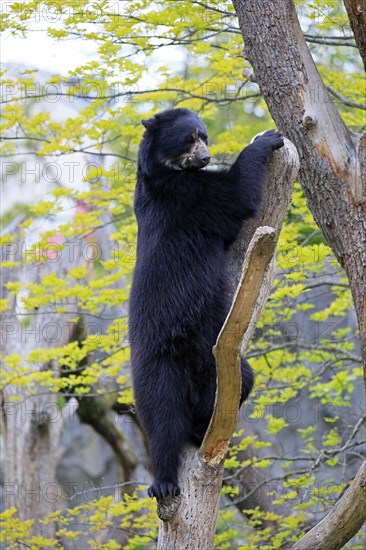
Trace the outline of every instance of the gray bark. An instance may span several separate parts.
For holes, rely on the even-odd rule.
[[[299,177],[311,212],[338,260],[347,272],[358,319],[363,367],[366,376],[366,135],[356,135],[349,132],[338,113],[323,83],[308,49],[298,21],[294,5],[291,0],[274,0],[270,3],[256,0],[233,0],[245,46],[245,56],[253,66],[256,79],[273,118],[278,126],[293,142],[299,151],[301,163]],[[362,521],[357,513],[349,515],[346,529],[340,515],[332,513],[314,528],[317,535],[325,529],[328,533],[324,545],[319,537],[316,549],[340,548],[335,541],[335,546],[329,546],[332,536],[337,541],[341,527],[347,537],[342,539],[342,545],[355,534],[366,517],[366,508],[360,499],[356,504],[361,511]],[[364,2],[345,2],[348,11],[355,9],[360,19],[365,16],[362,7]],[[304,546],[294,545],[296,549],[313,547],[314,538]],[[358,46],[364,39],[364,27],[356,39]],[[359,492],[354,492],[354,497],[360,497]]]
[[[356,43],[360,53],[363,63],[366,72],[366,0],[344,0],[344,4],[346,8],[354,35]]]
[[[299,24],[292,0],[275,0],[271,2],[261,2],[257,0],[235,0],[234,3],[245,45],[245,56],[253,66],[255,75],[272,116],[278,126],[297,147],[301,161],[299,177],[311,211],[338,260],[348,275],[360,329],[360,339],[363,365],[366,373],[366,147],[366,135],[355,135],[348,131],[324,85],[309,51]]]

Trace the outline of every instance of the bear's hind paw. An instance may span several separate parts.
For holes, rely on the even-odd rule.
[[[148,494],[151,498],[155,497],[158,501],[168,496],[172,497],[180,495],[180,488],[177,484],[167,481],[162,481],[154,483],[150,486],[148,490]]]

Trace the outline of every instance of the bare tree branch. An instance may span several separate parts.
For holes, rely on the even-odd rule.
[[[241,279],[230,311],[218,338],[214,351],[216,359],[217,375],[217,386],[215,407],[211,421],[200,450],[201,457],[206,461],[213,464],[220,463],[226,455],[229,443],[235,428],[238,418],[239,404],[241,389],[240,351],[243,338],[249,326],[258,298],[263,289],[263,281],[267,272],[271,267],[271,261],[274,255],[277,240],[275,229],[268,227],[259,227],[255,233],[248,249],[243,268]]]
[[[324,518],[299,541],[292,548],[292,550],[333,550],[340,550],[346,543],[362,526],[366,519],[366,461],[364,461],[350,486],[325,518]]]
[[[250,244],[244,264],[242,277],[230,311],[216,343],[217,382],[216,401],[212,419],[199,453],[187,448],[183,461],[183,468],[189,468],[189,473],[184,474],[180,473],[181,497],[167,498],[158,503],[158,515],[163,521],[159,534],[159,549],[172,548],[172,537],[190,541],[189,546],[183,547],[191,549],[212,547],[218,509],[224,462],[230,440],[236,425],[238,415],[241,386],[240,365],[240,346],[245,331],[249,325],[258,295],[262,292],[268,295],[267,289],[263,290],[263,278],[274,254],[276,243],[276,234],[273,228],[265,227],[257,230]],[[176,512],[181,506],[180,515]],[[198,515],[202,516],[198,524]],[[206,515],[203,522],[202,514]],[[197,516],[197,521],[192,519]]]
[[[352,47],[357,49],[357,45],[353,42],[349,42],[346,40],[352,40],[353,38],[352,36],[344,37],[340,36],[336,37],[327,36],[317,36],[306,34],[304,34],[306,41],[310,43],[322,44],[332,46],[341,46]]]
[[[366,104],[359,103],[348,99],[342,94],[330,86],[327,86],[328,91],[338,99],[344,104],[348,106],[361,109],[366,110]]]

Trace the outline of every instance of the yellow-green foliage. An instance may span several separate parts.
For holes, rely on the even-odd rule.
[[[233,15],[232,2],[169,0],[118,2],[79,0],[33,0],[8,3],[1,22],[6,32],[25,37],[37,13],[58,13],[62,26],[41,20],[41,25],[62,49],[63,41],[77,36],[98,46],[95,57],[66,75],[56,73],[43,83],[36,69],[21,70],[16,76],[3,68],[2,77],[8,94],[1,121],[1,134],[24,137],[24,147],[42,159],[57,159],[63,155],[84,150],[102,154],[73,185],[51,184],[47,196],[32,206],[22,226],[26,236],[45,219],[57,221],[68,200],[81,201],[91,207],[88,212],[76,214],[72,221],[58,223],[58,232],[66,239],[92,245],[95,241],[95,229],[105,224],[104,213],[109,212],[114,229],[110,237],[112,258],[103,262],[96,258],[71,266],[67,277],[52,271],[38,284],[15,280],[8,284],[9,298],[0,301],[0,310],[8,315],[15,296],[21,308],[18,317],[25,325],[40,308],[48,308],[62,316],[71,300],[81,312],[98,316],[106,306],[126,304],[135,256],[136,228],[132,210],[138,144],[144,131],[139,120],[171,106],[187,107],[199,112],[208,128],[211,152],[216,162],[230,161],[257,133],[274,125],[255,84],[243,82],[242,39]],[[280,273],[248,354],[256,372],[256,387],[244,412],[251,423],[262,422],[265,439],[239,432],[226,461],[228,479],[218,523],[215,548],[274,549],[299,537],[305,524],[311,523],[314,512],[325,509],[343,489],[343,484],[332,485],[332,492],[317,483],[312,467],[318,458],[331,483],[333,466],[338,462],[337,448],[341,447],[353,427],[346,419],[340,432],[339,419],[350,406],[355,386],[361,376],[350,330],[337,324],[353,308],[347,281],[313,220],[299,185],[297,185],[278,247],[277,262]],[[2,386],[11,384],[32,395],[42,387],[50,391],[84,395],[106,391],[97,387],[98,380],[116,380],[121,390],[115,399],[124,404],[133,402],[130,380],[120,367],[128,363],[127,318],[115,318],[104,335],[83,334],[77,340],[60,347],[39,347],[24,356],[14,353],[4,358],[6,368],[1,379]],[[10,509],[2,513],[3,539],[10,550],[20,541],[29,548],[60,548],[60,536],[77,547],[82,531],[89,534],[88,548],[112,550],[119,547],[113,536],[103,541],[96,533],[110,526],[123,529],[128,537],[127,549],[155,548],[157,522],[154,503],[136,495],[114,502],[111,496],[43,518],[57,523],[57,540],[50,541],[34,535],[34,522],[18,520],[16,510]],[[355,48],[311,45],[324,82],[356,102],[363,102],[365,82]],[[349,26],[340,2],[297,0],[297,7],[303,28],[311,34],[349,34]],[[274,479],[274,485],[261,488],[278,508],[278,513],[247,509],[248,522],[228,502],[239,497],[235,473],[252,468]],[[41,111],[33,108],[38,99],[26,96],[38,86],[43,99],[79,100],[80,109],[64,121],[54,120],[52,102],[43,101]],[[287,456],[276,457],[271,443],[291,428],[303,441],[297,457],[302,466]],[[308,301],[309,291],[328,270],[339,275],[329,284],[330,299],[328,307],[320,309]],[[290,419],[288,403],[299,403],[306,393],[314,424],[306,427]],[[55,234],[55,229],[44,231],[25,258],[28,263],[48,261],[41,252]],[[355,131],[365,126],[364,111],[336,103],[346,123]],[[303,329],[294,317],[298,311],[310,316],[312,341],[304,341]],[[79,369],[80,363],[94,351],[106,351],[106,358]],[[19,141],[3,140],[2,153],[9,155],[19,151]],[[328,424],[319,448],[320,418]],[[8,259],[1,267],[9,269],[17,265],[17,259]],[[263,525],[264,520],[279,526],[276,534]],[[281,479],[275,477],[277,461],[285,473]],[[13,235],[4,235],[1,242],[11,244]],[[52,363],[52,369],[38,369],[39,365]],[[126,282],[121,290],[114,287],[121,279]],[[294,512],[289,515],[282,506],[288,504]],[[174,64],[175,55],[183,61]],[[70,322],[77,327],[77,316]]]
[[[87,539],[87,547],[83,541],[83,548],[98,550],[118,550],[120,546],[113,537],[102,535],[103,531],[112,528],[112,532],[125,531],[129,536],[128,544],[123,547],[132,550],[137,550],[151,547],[151,542],[155,540],[157,536],[158,521],[152,500],[141,497],[138,490],[133,495],[125,494],[120,499],[116,500],[111,496],[97,499],[82,505],[67,509],[63,513],[59,510],[40,520],[42,524],[57,523],[56,538],[52,540],[33,534],[34,520],[19,521],[16,510],[13,506],[0,514],[1,542],[5,543],[7,549],[12,550],[16,548],[19,541],[24,545],[34,550],[41,548],[53,549],[62,548],[61,539],[77,548],[81,548],[80,538]]]

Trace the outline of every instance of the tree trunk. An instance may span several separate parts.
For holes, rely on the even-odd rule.
[[[256,79],[273,118],[277,125],[296,146],[300,156],[300,178],[311,212],[338,260],[348,275],[359,324],[361,349],[363,365],[366,373],[366,135],[351,134],[344,124],[323,83],[308,49],[291,0],[274,0],[270,2],[255,0],[233,0],[245,45],[245,56],[253,66]]]
[[[362,360],[366,379],[366,135],[351,134],[345,126],[322,81],[308,49],[291,0],[274,0],[267,2],[256,0],[233,0],[245,45],[245,56],[254,68],[255,78],[276,124],[295,144],[300,154],[300,179],[310,210],[337,258],[347,273],[358,319]],[[335,506],[334,510],[343,510],[342,514],[331,513],[314,528],[317,543],[314,547],[314,539],[304,539],[304,545],[297,543],[294,548],[338,549],[356,533],[366,518],[366,508],[359,499],[355,504],[361,514],[349,514],[346,529],[342,520],[345,508]],[[347,8],[364,5],[363,0],[357,2],[347,2]],[[358,44],[364,43],[364,27],[356,40]],[[355,478],[363,477],[363,466]],[[360,491],[350,493],[360,499]],[[338,535],[342,528],[346,537]],[[361,8],[360,17],[365,15]],[[334,538],[334,547],[330,541]]]
[[[18,513],[18,517],[22,520],[35,519],[33,534],[52,539],[55,535],[55,526],[54,521],[42,526],[39,520],[55,510],[57,502],[62,498],[62,489],[56,481],[55,475],[58,459],[58,446],[63,424],[61,414],[57,404],[57,395],[48,393],[42,396],[26,396],[26,392],[22,392],[8,387],[4,392],[2,409],[4,422],[4,446],[6,450],[4,461],[4,478],[3,503],[6,508],[16,506]],[[12,397],[16,397],[16,401],[12,401]],[[19,548],[24,547],[20,543]]]
[[[357,45],[366,71],[366,0],[344,0],[344,4],[346,8],[355,39]]]
[[[39,520],[56,509],[56,504],[62,497],[62,490],[55,477],[59,454],[59,441],[63,427],[62,412],[57,403],[57,395],[35,384],[35,394],[30,394],[28,385],[22,385],[22,376],[15,376],[13,380],[3,386],[1,404],[3,417],[5,446],[3,503],[6,508],[16,506],[20,520],[35,519],[33,533],[49,538],[55,537],[55,525],[53,521],[43,526]],[[66,267],[64,261],[55,263],[46,261],[42,261],[37,264],[24,263],[24,258],[16,257],[9,258],[9,248],[5,245],[1,252],[7,256],[3,259],[19,260],[18,267],[4,269],[2,281],[2,298],[8,297],[11,307],[6,313],[2,322],[2,345],[4,358],[15,353],[25,358],[36,348],[49,348],[66,344],[70,338],[70,320],[77,315],[77,308],[69,301],[67,314],[60,315],[49,311],[50,308],[40,308],[27,317],[27,325],[19,314],[20,297],[9,296],[5,286],[9,281],[18,281],[39,283],[41,278],[48,273],[55,271],[55,264],[59,275],[66,277]],[[52,364],[45,364],[34,362],[28,363],[24,360],[22,364],[26,367],[32,364],[32,374],[53,368]],[[14,239],[11,250],[25,250],[25,242]],[[2,367],[5,376],[12,371],[5,363]]]
[[[164,519],[160,522],[158,544],[158,550],[212,550],[214,546],[214,539],[217,515],[219,507],[223,468],[223,461],[216,465],[211,466],[207,462],[203,462],[198,453],[196,447],[186,447],[181,458],[181,467],[179,475],[179,482],[181,489],[181,495],[172,499],[165,499],[164,503],[158,506],[159,517]]]
[[[273,155],[269,172],[269,180],[262,210],[257,219],[248,230],[249,234],[254,232],[256,223],[268,221],[262,213],[267,212],[269,220],[273,222],[275,229],[263,228],[254,236],[256,240],[260,234],[263,246],[249,250],[245,261],[243,277],[241,281],[231,310],[219,337],[216,349],[216,356],[218,375],[218,389],[213,417],[200,451],[192,447],[186,448],[182,457],[179,479],[181,495],[172,499],[166,499],[158,507],[158,514],[162,520],[160,524],[158,550],[213,550],[215,530],[220,498],[224,461],[229,441],[236,424],[240,391],[239,351],[244,329],[246,330],[245,341],[248,342],[267,300],[274,276],[273,255],[275,244],[287,210],[298,168],[298,158],[296,150],[292,144],[286,140],[285,147]],[[230,253],[230,276],[237,278],[238,255],[243,259],[245,251],[248,246],[247,234],[244,234]],[[279,188],[279,195],[282,200],[275,201],[271,210],[271,195],[267,189]],[[247,300],[248,291],[252,296]],[[247,309],[248,301],[252,306]]]
[[[262,291],[263,277],[272,260],[276,244],[276,236],[274,228],[258,228],[251,243],[243,267],[243,274],[229,314],[218,337],[215,349],[217,376],[217,388],[214,412],[203,442],[199,451],[188,449],[183,459],[180,474],[181,496],[164,500],[158,507],[159,517],[164,520],[159,531],[159,549],[177,549],[194,550],[198,548],[209,549],[213,548],[216,520],[218,511],[224,462],[231,437],[237,421],[241,388],[240,348],[243,335],[249,326],[256,302]],[[179,514],[175,512],[179,506]],[[268,295],[267,289],[263,292]]]

